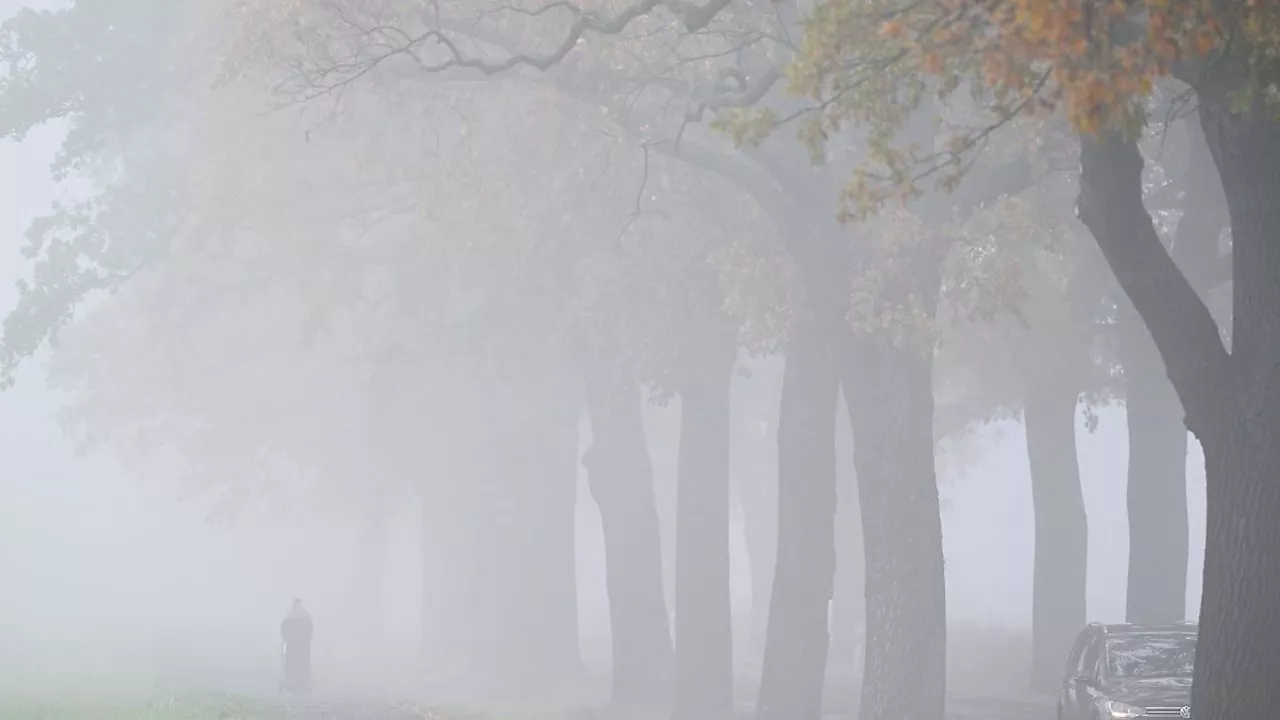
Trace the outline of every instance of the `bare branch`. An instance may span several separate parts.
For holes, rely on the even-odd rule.
[[[702,31],[730,4],[731,0],[710,0],[704,5],[684,0],[642,0],[606,18],[590,12],[571,2],[557,1],[533,11],[519,11],[515,8],[502,8],[506,11],[538,16],[557,10],[571,14],[575,18],[554,49],[546,53],[512,51],[506,46],[507,54],[499,59],[485,59],[464,52],[450,33],[456,31],[474,38],[478,26],[462,30],[432,11],[421,18],[427,29],[415,35],[391,26],[377,25],[362,28],[349,17],[340,20],[354,32],[338,40],[356,43],[356,48],[345,61],[327,57],[328,62],[311,70],[298,73],[302,80],[297,88],[282,86],[276,89],[284,94],[296,95],[295,100],[305,101],[335,92],[366,75],[387,62],[402,57],[410,59],[420,71],[433,74],[455,69],[476,71],[485,76],[495,76],[523,67],[546,71],[563,61],[588,33],[600,35],[616,35],[622,33],[635,21],[663,8],[676,16],[687,34]],[[422,54],[429,49],[443,50],[444,58],[431,63]],[[492,11],[476,17],[477,22]]]
[[[649,145],[640,145],[643,152],[642,175],[641,180],[634,201],[634,207],[627,220],[619,231],[618,240],[620,242],[637,218],[641,215],[643,198],[648,186],[650,167]]]

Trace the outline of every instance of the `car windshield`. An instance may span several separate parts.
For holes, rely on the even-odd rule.
[[[1197,635],[1190,633],[1130,633],[1110,636],[1106,641],[1107,668],[1110,675],[1117,678],[1173,677],[1192,676]]]

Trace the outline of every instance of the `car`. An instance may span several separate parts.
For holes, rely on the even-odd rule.
[[[1194,623],[1159,625],[1105,624],[1093,623],[1079,633],[1068,657],[1057,705],[1057,720],[1128,720],[1134,718],[1191,718],[1190,697],[1198,626]]]

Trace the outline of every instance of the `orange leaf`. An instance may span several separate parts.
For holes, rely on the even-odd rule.
[[[1197,29],[1193,36],[1193,49],[1196,54],[1202,56],[1206,55],[1213,50],[1216,44],[1216,39],[1212,30],[1206,27],[1202,27]]]
[[[883,23],[879,29],[879,33],[882,37],[890,39],[897,39],[903,36],[905,29],[904,25],[899,19],[893,19]]]

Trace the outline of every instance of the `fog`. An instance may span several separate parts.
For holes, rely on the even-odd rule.
[[[23,237],[33,220],[135,173],[146,200],[136,212],[149,222],[181,204],[184,214],[158,251],[118,285],[74,303],[74,319],[21,365],[13,388],[0,395],[0,696],[159,696],[193,690],[271,695],[281,673],[280,623],[294,598],[303,598],[314,620],[314,686],[327,697],[416,697],[475,706],[517,694],[603,703],[609,692],[612,633],[604,524],[584,456],[593,446],[592,398],[570,356],[620,327],[626,366],[644,387],[643,426],[661,534],[663,597],[675,623],[682,390],[690,349],[713,345],[703,316],[733,316],[738,338],[731,393],[729,581],[735,674],[754,684],[762,671],[765,607],[753,576],[752,521],[778,523],[778,430],[784,339],[755,337],[794,320],[786,270],[771,270],[782,230],[746,193],[631,139],[593,108],[559,99],[548,85],[443,86],[417,99],[393,72],[382,88],[280,108],[258,96],[262,81],[213,91],[199,62],[189,87],[148,108],[158,113],[62,179],[50,170],[68,140],[68,122],[58,118],[0,143],[0,309],[20,305],[16,282],[34,275]],[[990,662],[987,686],[948,689],[965,695],[1022,689],[1032,624],[1035,521],[1027,440],[1020,411],[983,412],[937,444],[948,640],[954,678],[970,678],[963,665]],[[1076,453],[1088,524],[1087,621],[1124,622],[1129,555],[1127,418],[1122,398],[1087,399],[1082,389],[1076,415]],[[1198,618],[1205,539],[1205,459],[1192,436],[1185,461],[1190,543],[1185,618]],[[840,404],[837,532],[855,526],[853,432]],[[554,613],[570,614],[585,672],[570,679],[534,672],[561,639]],[[836,594],[863,591],[841,559],[863,547],[836,546]],[[1013,638],[1015,658],[995,656],[982,638]],[[833,658],[827,672],[842,677],[862,670]],[[546,517],[572,511],[572,534]],[[497,662],[508,644],[535,654]],[[566,571],[577,605],[557,596]],[[112,250],[136,225],[112,229]],[[549,556],[570,544],[572,563]],[[1001,388],[990,404],[1014,407]],[[0,18],[21,6],[0,0]]]

